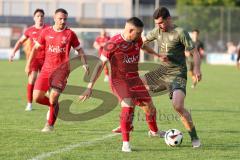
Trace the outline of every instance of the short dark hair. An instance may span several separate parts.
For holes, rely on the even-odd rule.
[[[170,16],[169,10],[165,7],[159,7],[161,8],[157,8],[154,12],[153,17],[155,19],[159,19],[157,18],[162,17],[164,19],[169,18],[167,17],[171,17]]]
[[[68,12],[64,9],[62,8],[60,8],[56,10],[55,13],[56,14],[59,12],[63,13],[67,15],[68,15]]]
[[[37,8],[34,12],[33,16],[34,15],[35,17],[36,13],[38,13],[39,12],[43,14],[44,17],[45,14],[43,9],[41,9]]]
[[[133,17],[129,18],[126,22],[131,24],[135,26],[135,27],[139,27],[143,28],[144,26],[143,22],[138,18],[136,17]]]
[[[193,29],[192,33],[193,32],[197,32],[199,35],[200,31],[197,29]]]

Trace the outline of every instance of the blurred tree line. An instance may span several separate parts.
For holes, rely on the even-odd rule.
[[[231,7],[236,6],[240,6],[240,0],[181,0],[176,2],[178,3],[176,4],[181,5],[188,5],[203,6],[229,6],[227,7],[233,6]]]
[[[240,35],[239,32],[240,20],[239,22],[240,12],[240,0],[178,0],[176,10],[178,16],[176,22],[179,26],[181,26],[190,31],[195,28],[199,29],[206,40],[210,44],[219,50],[223,50],[224,46],[227,41],[233,41],[238,43]]]

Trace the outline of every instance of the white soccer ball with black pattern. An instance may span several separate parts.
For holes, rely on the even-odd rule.
[[[166,132],[165,137],[165,143],[169,146],[173,147],[180,146],[182,142],[183,138],[183,134],[181,133],[182,132],[176,129],[170,129]]]

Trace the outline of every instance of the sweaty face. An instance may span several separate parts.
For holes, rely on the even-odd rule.
[[[132,42],[133,41],[137,41],[141,36],[143,29],[144,28],[138,27],[132,27],[130,30],[129,36]]]
[[[159,18],[154,20],[156,25],[157,26],[162,29],[163,32],[166,32],[167,31],[168,23],[168,18],[166,19],[161,18],[163,17],[159,17]]]
[[[34,20],[36,24],[43,24],[44,20],[44,16],[43,13],[39,12],[37,12],[34,16]]]
[[[54,15],[54,20],[56,28],[61,30],[65,28],[67,20],[67,15],[61,12],[59,12]]]

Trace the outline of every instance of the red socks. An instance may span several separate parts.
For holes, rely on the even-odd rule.
[[[157,124],[156,121],[156,110],[155,110],[151,113],[146,113],[146,121],[148,124],[149,129],[154,132],[157,132],[158,130]]]
[[[130,128],[132,124],[134,111],[134,108],[130,107],[122,107],[120,118],[120,122],[122,134],[122,140],[125,141],[129,141],[129,136]]]
[[[34,84],[27,84],[27,97],[28,103],[32,103],[33,95]]]
[[[55,104],[50,104],[49,111],[50,109],[49,119],[48,120],[48,124],[51,126],[53,126],[57,118],[58,113],[59,109],[59,104],[57,103],[58,104],[53,105]]]

